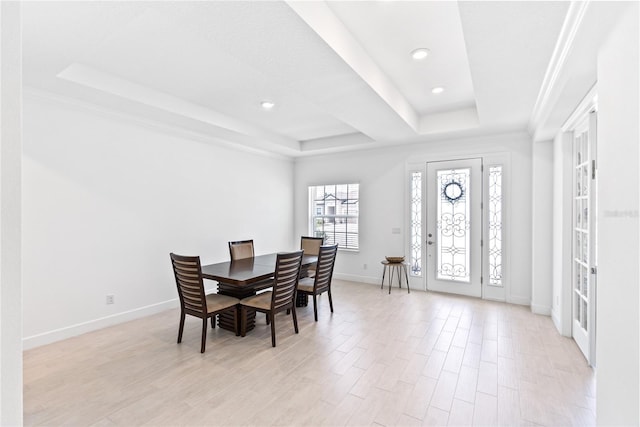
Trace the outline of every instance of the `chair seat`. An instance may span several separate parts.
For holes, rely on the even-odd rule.
[[[308,278],[301,279],[299,280],[298,287],[298,291],[313,293],[314,289],[314,278],[306,277]]]
[[[207,294],[206,297],[207,308],[207,312],[210,313],[226,309],[238,304],[240,301],[239,299],[229,296],[217,294]]]
[[[246,306],[264,310],[269,310],[271,307],[272,291],[268,291],[263,293],[240,300],[240,304]]]

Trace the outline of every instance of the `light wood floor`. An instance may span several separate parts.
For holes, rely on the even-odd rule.
[[[307,425],[510,425],[586,426],[595,424],[595,377],[572,340],[558,335],[549,317],[535,315],[526,307],[431,293],[393,289],[391,295],[372,285],[333,280],[335,314],[331,315],[326,296],[320,297],[319,322],[314,323],[312,305],[298,310],[300,333],[294,335],[290,317],[281,314],[276,318],[278,346],[272,349],[269,328],[259,314],[257,327],[243,339],[221,329],[209,330],[206,354],[199,353],[201,320],[187,317],[182,345],[176,344],[179,314],[176,309],[28,351],[24,353],[24,421],[26,425]]]

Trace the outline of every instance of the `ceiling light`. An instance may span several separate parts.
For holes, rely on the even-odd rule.
[[[261,102],[261,107],[265,110],[270,110],[274,108],[275,104],[275,103],[271,101],[266,100]]]
[[[411,53],[412,58],[415,60],[421,60],[426,59],[430,52],[430,50],[426,48],[419,48],[414,50]]]
[[[439,94],[443,92],[444,90],[444,88],[442,87],[434,87],[431,92],[434,94]]]

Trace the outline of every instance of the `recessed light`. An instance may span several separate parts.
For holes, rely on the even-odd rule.
[[[412,58],[415,60],[421,60],[426,59],[430,52],[430,50],[426,48],[419,48],[414,50],[411,53]]]
[[[444,88],[442,87],[435,87],[433,88],[432,89],[432,93],[435,94],[439,94],[443,92],[444,90]]]
[[[275,103],[271,101],[266,100],[261,102],[261,107],[265,110],[270,110],[274,108],[275,107]]]

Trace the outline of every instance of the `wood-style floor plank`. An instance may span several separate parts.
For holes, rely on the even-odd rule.
[[[171,310],[24,352],[24,425],[130,426],[135,425],[296,425],[336,426],[345,425],[387,426],[450,425],[595,425],[595,378],[572,339],[559,336],[549,317],[532,314],[527,307],[414,290],[409,294],[392,288],[392,294],[371,285],[335,280],[333,286],[335,312],[331,314],[326,296],[319,297],[319,322],[314,322],[312,305],[298,309],[300,333],[295,335],[290,318],[283,313],[276,317],[277,347],[271,348],[270,328],[259,315],[256,328],[243,338],[218,328],[208,331],[206,354],[199,353],[201,320],[187,317],[182,344],[176,344],[179,310]]]

